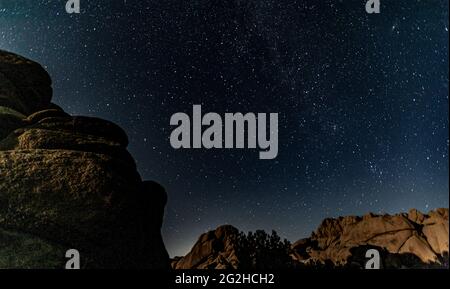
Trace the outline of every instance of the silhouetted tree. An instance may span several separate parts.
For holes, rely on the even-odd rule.
[[[247,235],[241,231],[236,238],[236,254],[240,261],[239,268],[242,269],[254,270],[281,269],[290,268],[294,265],[290,256],[291,250],[291,243],[284,238],[283,242],[274,230],[271,235],[262,230],[258,230],[254,233],[250,231]]]

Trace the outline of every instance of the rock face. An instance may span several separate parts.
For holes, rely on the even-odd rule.
[[[143,182],[138,174],[134,160],[127,151],[128,139],[124,131],[113,123],[97,118],[70,116],[57,106],[51,103],[52,90],[50,77],[40,65],[17,55],[0,51],[0,268],[64,268],[66,249],[76,249],[80,252],[82,268],[169,268],[169,259],[163,243],[160,232],[167,197],[164,188],[153,182]]]
[[[347,266],[350,262],[357,267],[362,267],[366,260],[365,255],[366,251],[359,248],[376,248],[381,250],[385,256],[390,256],[390,258],[380,258],[385,267],[420,267],[429,264],[440,264],[445,265],[445,255],[448,259],[449,245],[449,228],[448,209],[438,209],[425,215],[414,209],[407,213],[392,215],[379,215],[369,214],[362,217],[348,216],[335,219],[325,219],[319,227],[310,238],[300,240],[293,244],[294,258],[303,263],[321,263],[330,262],[336,266]],[[416,264],[402,264],[401,256],[408,256],[409,260],[414,259]],[[390,255],[394,255],[397,257],[392,259]]]
[[[293,268],[333,268],[340,267],[360,269],[364,268],[367,261],[365,254],[370,249],[378,249],[382,268],[448,268],[449,236],[449,209],[438,209],[425,214],[413,209],[408,213],[392,215],[380,215],[368,214],[362,217],[352,216],[341,217],[336,219],[325,219],[311,237],[299,240],[292,245],[291,256],[293,263]],[[224,226],[202,235],[188,254],[184,257],[178,257],[172,261],[172,267],[176,269],[203,269],[238,268],[240,261],[236,254],[238,250],[235,236],[238,234],[238,230],[230,226]]]
[[[44,69],[37,63],[17,55],[10,53],[2,52],[0,54],[0,106],[7,107],[23,114],[29,115],[34,112],[47,108],[52,97],[51,79]]]
[[[201,235],[199,239],[195,244],[192,249],[185,257],[177,258],[172,261],[172,267],[176,269],[236,269],[239,263],[235,251],[234,237],[240,232],[235,228],[229,225],[225,225],[217,228],[217,229]]]

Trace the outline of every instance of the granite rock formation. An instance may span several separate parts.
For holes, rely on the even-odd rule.
[[[394,215],[382,215],[368,214],[362,217],[352,216],[341,217],[334,219],[325,219],[311,237],[299,240],[292,245],[291,256],[294,268],[348,268],[363,269],[368,259],[365,255],[368,249],[377,249],[380,254],[381,268],[448,268],[449,236],[449,209],[438,209],[425,214],[413,209],[408,212]],[[184,257],[175,258],[172,262],[172,267],[176,269],[204,269],[239,268],[240,262],[239,258],[236,254],[238,245],[235,241],[239,232],[236,228],[229,226],[223,226],[202,235],[189,253]]]
[[[362,267],[365,259],[365,251],[357,248],[374,248],[382,250],[385,255],[396,255],[395,260],[397,267],[420,267],[432,264],[444,264],[449,251],[449,210],[441,208],[425,214],[413,209],[408,212],[394,215],[382,215],[368,214],[362,217],[349,216],[332,219],[325,219],[310,238],[300,240],[293,244],[294,258],[303,263],[322,263],[329,262],[336,266],[346,266],[351,261],[353,265]],[[401,255],[416,259],[416,264],[401,264]],[[392,264],[384,263],[385,267],[396,267]]]
[[[39,64],[12,53],[0,51],[0,268],[64,268],[66,250],[74,248],[80,252],[82,268],[170,268],[169,260],[160,232],[167,197],[165,191],[159,184],[152,182],[143,182],[137,171],[134,160],[127,150],[128,140],[126,133],[118,126],[108,121],[91,117],[71,116],[51,102],[52,95],[51,80],[48,74]]]
[[[179,258],[175,258],[172,262],[172,267],[175,269],[237,269],[239,261],[235,251],[235,245],[234,241],[239,231],[231,225],[225,225],[220,227],[215,230],[202,234],[191,250],[186,256]]]

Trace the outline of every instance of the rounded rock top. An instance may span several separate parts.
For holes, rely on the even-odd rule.
[[[49,106],[52,96],[51,78],[47,72],[40,64],[16,54],[0,50],[0,106],[11,108],[25,115],[29,115],[44,108]]]

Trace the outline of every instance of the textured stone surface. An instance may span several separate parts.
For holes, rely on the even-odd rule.
[[[160,233],[167,197],[164,188],[153,182],[143,182],[136,169],[135,161],[127,150],[128,140],[126,133],[114,123],[97,118],[69,115],[51,101],[50,78],[40,65],[16,55],[0,51],[0,253],[0,268],[63,268],[66,250],[74,248],[80,251],[83,268],[170,268],[169,259]]]
[[[227,225],[216,228],[218,229],[202,234],[189,253],[184,257],[176,259],[172,263],[172,267],[176,269],[230,269],[237,268],[238,264],[238,260],[235,251],[233,239],[238,233],[237,229],[228,225]]]
[[[21,269],[31,269],[64,268],[65,262],[64,256],[66,251],[63,246],[60,246],[34,236],[26,234],[8,231],[0,229],[0,257],[0,268]]]
[[[6,52],[0,50],[0,106],[8,107],[27,115],[49,106],[52,95],[51,80],[47,72],[37,63],[12,53]]]
[[[26,120],[29,124],[33,124],[38,122],[46,118],[50,118],[67,117],[71,117],[67,113],[60,109],[52,108],[48,109],[47,109],[35,112],[27,117]]]
[[[346,265],[352,254],[352,249],[360,247],[372,247],[381,248],[390,254],[409,255],[415,256],[424,264],[441,263],[443,258],[449,251],[448,236],[449,232],[448,209],[439,209],[425,214],[412,209],[408,214],[384,215],[369,214],[362,217],[351,216],[334,219],[325,219],[316,231],[308,238],[294,244],[295,258],[303,262],[323,262],[330,261],[336,265]]]

